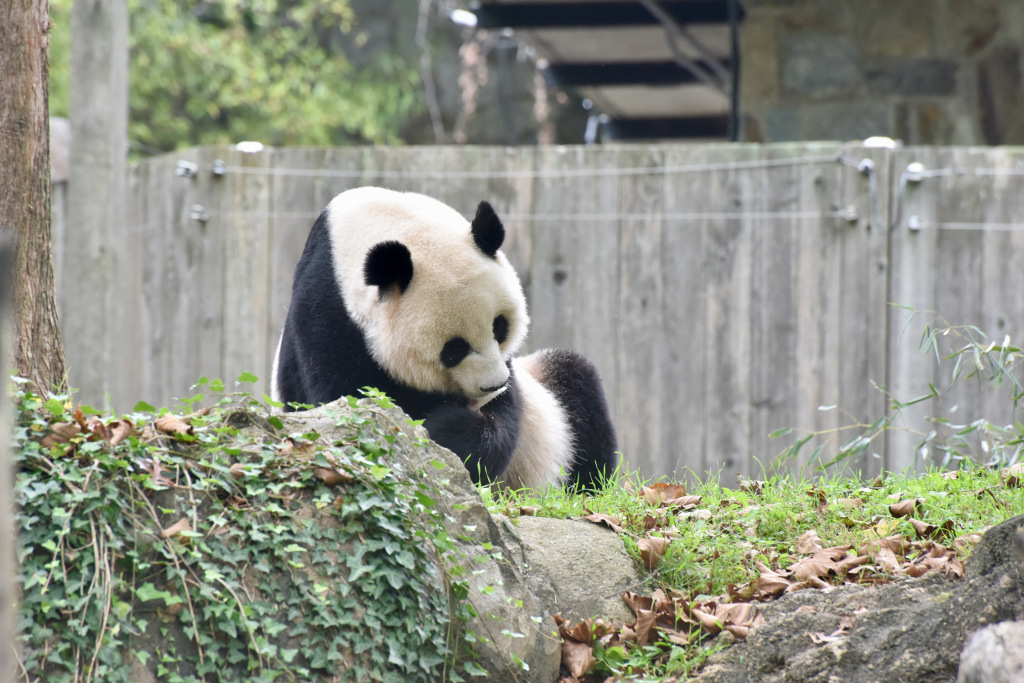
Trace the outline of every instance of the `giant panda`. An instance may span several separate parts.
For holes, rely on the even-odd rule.
[[[295,272],[292,297],[274,361],[271,397],[285,404],[324,404],[368,386],[382,390],[415,419],[422,419],[430,437],[462,458],[474,482],[495,483],[512,489],[541,487],[552,484],[593,489],[617,466],[616,437],[597,370],[578,354],[562,350],[542,350],[524,357],[514,357],[525,338],[529,321],[524,293],[516,273],[500,249],[506,232],[491,205],[482,201],[471,223],[446,204],[426,196],[365,186],[336,195],[314,223]]]

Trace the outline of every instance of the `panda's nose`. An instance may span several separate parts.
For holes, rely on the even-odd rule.
[[[488,388],[484,387],[481,387],[480,390],[483,394],[487,394],[495,392],[500,390],[505,387],[505,382],[496,386]]]

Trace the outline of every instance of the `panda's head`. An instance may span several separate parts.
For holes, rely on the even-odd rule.
[[[508,362],[525,339],[528,323],[525,298],[516,273],[501,250],[505,230],[489,203],[481,202],[471,223],[445,204],[421,195],[364,187],[339,195],[330,207],[332,246],[336,267],[348,311],[363,332],[370,354],[395,380],[418,389],[459,395],[476,409],[503,391],[509,378]]]

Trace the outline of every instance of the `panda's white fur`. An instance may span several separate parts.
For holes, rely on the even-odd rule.
[[[499,247],[505,233],[489,204],[481,203],[493,242],[473,233],[482,213],[472,223],[443,203],[422,195],[369,187],[345,191],[333,199],[314,226],[296,272],[291,309],[275,355],[271,387],[274,400],[293,403],[321,403],[359,390],[365,383],[398,393],[397,403],[415,416],[418,411],[435,440],[446,436],[460,457],[478,456],[491,481],[516,489],[558,484],[599,485],[599,473],[613,470],[616,459],[614,434],[597,371],[576,354],[548,350],[513,359],[525,339],[529,322],[525,298],[518,276]],[[369,255],[384,242],[404,246],[411,260],[411,279],[375,286]],[[457,337],[468,341],[469,353],[451,368],[440,358],[445,343]],[[497,342],[496,316],[503,316],[509,325],[503,341]],[[487,406],[507,389],[512,393]],[[462,397],[453,406],[446,397]],[[335,286],[340,299],[326,290]]]
[[[504,385],[509,375],[504,361],[516,353],[524,340],[529,321],[520,281],[504,254],[498,251],[494,258],[484,255],[474,244],[468,221],[449,206],[423,195],[369,187],[350,190],[337,196],[328,207],[334,264],[347,312],[364,332],[371,354],[393,377],[424,391],[455,392],[481,402],[489,396],[479,388]],[[363,265],[369,250],[376,244],[391,239],[408,247],[417,273],[402,296],[381,297],[377,287],[364,284]],[[446,341],[455,334],[468,340],[474,351],[454,369],[444,368],[436,355]],[[492,320],[495,314],[504,314],[510,322],[507,340],[500,345],[493,339]]]
[[[523,404],[519,438],[513,459],[501,479],[501,483],[513,489],[528,488],[539,488],[550,483],[564,484],[573,463],[573,438],[565,410],[552,393],[541,384],[536,354],[512,360]]]

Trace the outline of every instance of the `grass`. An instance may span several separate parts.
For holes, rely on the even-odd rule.
[[[868,542],[901,534],[918,545],[907,552],[907,561],[938,543],[961,561],[985,529],[1015,515],[1024,514],[1024,489],[1018,479],[1004,477],[1004,469],[975,466],[953,474],[937,470],[913,475],[890,475],[869,483],[827,474],[817,481],[778,475],[764,482],[743,482],[732,489],[711,481],[684,486],[686,495],[701,497],[695,506],[668,505],[656,495],[659,489],[678,499],[680,491],[665,481],[651,483],[634,474],[617,476],[602,493],[591,497],[552,488],[541,492],[481,490],[490,512],[515,517],[525,514],[561,518],[579,518],[596,513],[618,518],[626,548],[651,581],[642,592],[648,596],[658,589],[694,602],[718,597],[725,602],[742,601],[740,588],[757,580],[764,568],[784,573],[810,554],[796,550],[799,540],[812,531],[818,535],[820,547],[849,546],[852,556]],[[672,641],[662,632],[643,644],[633,642],[605,648],[595,633],[593,681],[613,676],[661,680],[692,673],[722,641],[696,636],[684,645]],[[645,539],[662,538],[669,541],[661,558],[648,573],[640,555]],[[889,506],[908,500],[918,501],[912,515],[895,517]],[[871,583],[901,579],[899,572],[869,571]],[[824,577],[827,584],[851,582],[850,576],[837,574]],[[927,537],[921,535],[912,520],[936,527]]]

